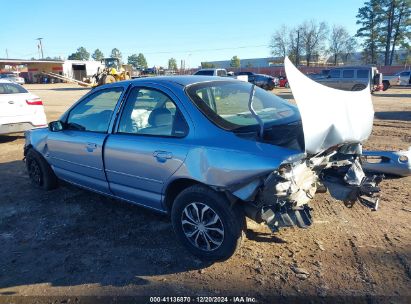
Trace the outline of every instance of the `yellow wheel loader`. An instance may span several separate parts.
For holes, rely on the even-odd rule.
[[[103,68],[99,68],[96,73],[92,78],[92,83],[97,86],[101,85],[129,79],[131,78],[131,65],[121,64],[119,58],[105,58],[100,61],[104,66]]]

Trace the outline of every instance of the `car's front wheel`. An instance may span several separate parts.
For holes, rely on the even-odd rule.
[[[241,242],[245,219],[241,209],[236,205],[231,205],[224,195],[202,185],[195,185],[184,190],[178,195],[173,204],[171,215],[174,230],[178,238],[181,242],[191,253],[200,258],[214,261],[227,259],[233,255]]]
[[[52,169],[45,159],[36,151],[31,149],[27,152],[26,159],[26,167],[31,183],[38,187],[46,190],[50,190],[56,188],[58,184],[57,178]]]

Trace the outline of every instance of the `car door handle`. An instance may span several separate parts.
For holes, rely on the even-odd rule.
[[[157,160],[162,161],[167,161],[165,160],[170,159],[174,156],[173,155],[171,152],[166,151],[154,151],[153,153],[153,157],[157,158]]]
[[[86,145],[86,149],[88,152],[92,152],[97,148],[97,144],[93,143],[87,143]]]

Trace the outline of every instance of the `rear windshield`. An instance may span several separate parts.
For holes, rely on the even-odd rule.
[[[207,118],[220,127],[227,130],[240,130],[258,127],[258,122],[249,109],[248,105],[252,86],[250,83],[241,81],[215,81],[196,84],[189,86],[186,91],[190,98]],[[255,94],[252,105],[255,111],[267,127],[275,125],[286,124],[300,120],[298,108],[283,99],[271,93],[257,87],[255,87]]]
[[[197,75],[201,75],[212,76],[214,75],[214,71],[212,70],[201,70],[199,71],[198,71],[194,74]]]
[[[17,84],[11,83],[0,83],[0,94],[13,94],[24,93],[28,93],[28,91],[26,90],[21,86]]]
[[[0,78],[5,78],[16,77],[14,74],[0,74]]]

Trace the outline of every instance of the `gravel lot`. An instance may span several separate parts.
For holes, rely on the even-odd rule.
[[[69,298],[86,295],[110,296],[139,295],[241,295],[256,296],[263,302],[269,302],[270,296],[362,296],[365,302],[373,296],[397,296],[396,303],[411,301],[411,177],[386,179],[381,183],[383,195],[379,211],[373,212],[358,204],[349,209],[326,194],[319,194],[312,203],[315,224],[309,229],[285,229],[274,235],[263,225],[248,222],[247,236],[240,251],[228,261],[212,264],[206,264],[190,256],[177,242],[167,217],[126,203],[106,198],[66,184],[48,193],[31,187],[22,159],[24,137],[20,134],[0,137],[0,295],[7,296],[25,295]],[[411,88],[393,88],[373,96],[376,113],[373,134],[365,145],[366,149],[407,149],[411,144]],[[89,89],[67,84],[26,85],[25,87],[43,99],[49,121],[54,120]],[[288,99],[292,98],[288,89],[275,89],[274,93]]]

